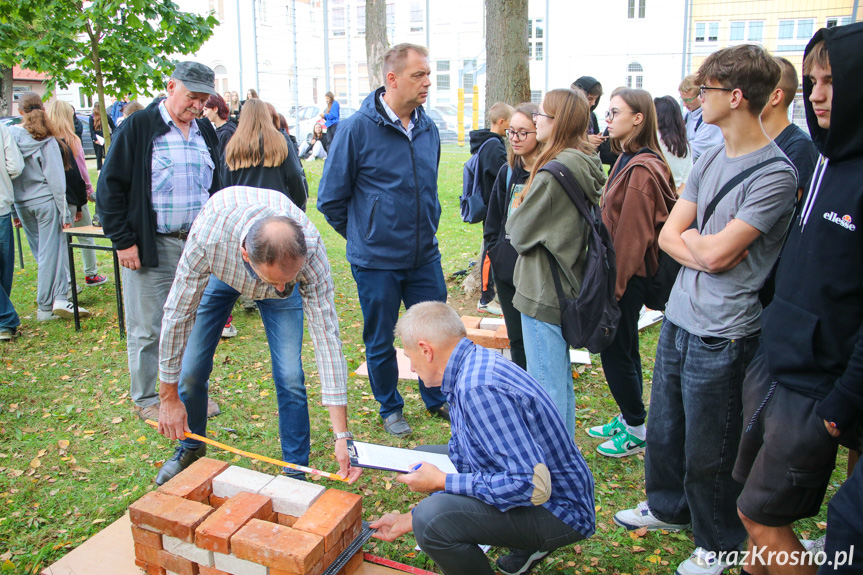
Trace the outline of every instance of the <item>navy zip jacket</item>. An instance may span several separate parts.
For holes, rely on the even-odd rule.
[[[122,250],[137,245],[142,267],[159,267],[156,243],[156,215],[151,203],[152,165],[153,141],[157,136],[168,132],[169,128],[160,115],[158,99],[145,109],[127,118],[122,124],[123,128],[116,133],[98,180],[96,201],[105,234],[112,242],[115,249]],[[210,197],[221,189],[219,140],[209,120],[195,120],[205,142],[215,167],[209,193]]]
[[[763,344],[771,374],[782,385],[809,397],[822,400],[817,409],[820,418],[833,423],[843,432],[853,427],[854,420],[863,414],[863,180],[863,132],[859,128],[859,116],[863,101],[859,71],[863,60],[863,23],[819,30],[808,45],[807,55],[817,41],[825,40],[831,65],[833,88],[831,121],[829,131],[819,127],[809,98],[813,86],[808,77],[803,80],[804,104],[812,139],[822,156],[814,172],[806,201],[792,225],[777,269],[774,301],[762,313]]]
[[[420,106],[410,140],[397,124],[391,121],[380,104],[379,98],[385,89],[381,87],[367,97],[358,112],[341,122],[332,142],[319,186],[317,206],[330,225],[347,240],[346,257],[351,264],[361,267],[386,270],[413,269],[441,259],[436,235],[442,209],[436,189],[440,156],[440,141],[437,128]]]

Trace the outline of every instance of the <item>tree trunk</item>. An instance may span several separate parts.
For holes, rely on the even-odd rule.
[[[0,66],[0,116],[7,116],[12,115],[13,91],[13,71],[11,67]]]
[[[372,92],[385,83],[385,76],[383,71],[384,57],[390,47],[387,37],[386,14],[386,0],[366,0],[366,28],[365,33],[366,45],[367,65],[370,87]]]
[[[89,31],[91,50],[91,59],[94,66],[94,75],[96,80],[100,109],[100,113],[104,143],[104,153],[106,157],[111,144],[111,130],[106,107],[104,85],[104,80],[101,68],[101,64],[99,52],[99,32]]]
[[[530,100],[530,83],[528,61],[528,0],[486,0],[486,48],[487,60],[486,75],[485,118],[489,117],[488,110],[495,102],[505,102],[513,106]]]

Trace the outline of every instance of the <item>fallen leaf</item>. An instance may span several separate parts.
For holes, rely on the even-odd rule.
[[[646,549],[640,546],[633,546],[631,550],[634,553],[639,553],[644,552],[647,550]]]
[[[58,447],[65,450],[69,447],[70,443],[68,440],[59,440],[58,443]]]
[[[38,457],[35,457],[29,464],[31,468],[36,469],[40,467],[41,466],[41,462]]]
[[[647,527],[642,527],[640,528],[635,530],[635,534],[640,537],[644,537],[647,535],[648,531]]]
[[[652,563],[655,564],[659,563],[661,561],[661,557],[657,555],[651,555],[646,558],[647,561]]]
[[[826,529],[827,525],[827,523],[825,522],[817,522],[816,525],[819,529],[824,530]]]
[[[118,416],[119,417],[114,417],[111,421],[112,424],[118,424],[122,422],[123,420],[123,418]]]

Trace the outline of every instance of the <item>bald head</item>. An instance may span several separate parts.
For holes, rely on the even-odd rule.
[[[464,325],[456,311],[444,302],[430,301],[416,304],[409,308],[399,320],[396,326],[395,333],[402,341],[404,348],[409,349],[415,349],[419,341],[426,341],[436,346],[446,346],[455,343],[467,335]]]
[[[256,266],[277,266],[284,269],[306,258],[307,254],[307,248],[302,229],[297,222],[285,216],[270,216],[255,221],[250,228],[245,241],[245,248],[250,262]]]

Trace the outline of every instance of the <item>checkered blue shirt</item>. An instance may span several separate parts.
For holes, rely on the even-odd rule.
[[[152,151],[151,202],[156,214],[156,233],[167,233],[189,230],[193,221],[209,198],[209,190],[212,184],[213,174],[215,168],[208,149],[195,121],[191,121],[188,140],[173,121],[163,101],[158,106],[161,116],[169,128],[168,132],[155,138]]]
[[[563,420],[552,400],[533,378],[513,363],[465,338],[460,341],[453,351],[445,371],[441,389],[450,404],[452,436],[449,445],[449,455],[459,473],[447,475],[445,492],[476,498],[502,511],[532,504],[534,466],[543,463],[549,469],[552,487],[551,496],[542,506],[586,538],[595,532],[594,485],[592,475],[574,441],[568,434]]]

